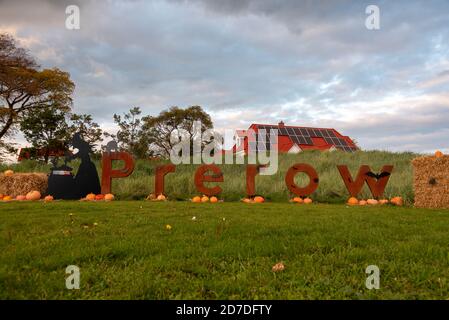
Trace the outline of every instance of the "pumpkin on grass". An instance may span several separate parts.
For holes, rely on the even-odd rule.
[[[90,193],[86,195],[86,200],[91,201],[95,200],[96,195],[94,193]]]
[[[292,202],[297,203],[303,203],[303,199],[300,197],[294,197],[292,200]]]
[[[192,202],[197,203],[201,202],[201,198],[198,196],[196,196],[192,198]]]
[[[157,196],[157,200],[161,201],[165,201],[166,199],[165,195],[161,194]]]
[[[210,202],[213,203],[217,203],[218,202],[218,198],[214,196],[210,197]]]
[[[397,206],[401,206],[403,205],[403,201],[402,197],[397,196],[395,197],[394,197],[389,201],[393,204]]]
[[[3,201],[7,202],[12,201],[12,197],[7,195],[3,197],[2,201]]]
[[[49,195],[48,195],[44,197],[44,201],[47,202],[52,202],[54,200],[53,196]]]
[[[99,201],[104,200],[104,195],[103,194],[99,194],[95,196],[95,200]]]
[[[26,199],[27,200],[33,200],[31,201],[39,200],[41,197],[41,195],[39,191],[32,191],[28,193],[27,192]]]
[[[314,201],[310,198],[308,197],[304,199],[303,202],[305,204],[310,204]]]
[[[367,202],[367,204],[372,205],[376,205],[378,204],[378,200],[374,199],[368,199]]]
[[[105,195],[104,198],[105,201],[113,201],[115,198],[113,194],[109,193]]]
[[[350,197],[347,202],[348,205],[357,205],[359,204],[359,200],[355,197]]]
[[[360,200],[359,203],[360,206],[364,206],[367,205],[367,201],[365,200]]]
[[[204,203],[209,201],[209,197],[204,195],[201,199],[201,203],[202,201]]]
[[[18,195],[17,197],[16,195],[16,200],[21,201],[22,201],[26,200],[26,196],[24,195]]]
[[[258,203],[262,203],[266,200],[261,196],[257,196],[255,197],[254,198],[254,202]]]

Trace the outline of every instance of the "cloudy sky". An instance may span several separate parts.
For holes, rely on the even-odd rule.
[[[252,123],[276,123],[281,120],[290,125],[333,127],[357,140],[362,148],[402,151],[432,152],[436,149],[449,150],[449,1],[374,1],[226,0],[82,1],[59,1],[55,0],[11,1],[0,0],[0,31],[12,33],[44,67],[58,67],[69,72],[76,85],[73,110],[78,113],[91,113],[104,128],[113,131],[112,114],[124,112],[133,106],[140,106],[144,113],[154,115],[171,106],[201,105],[210,113],[216,128],[246,128]],[[66,5],[77,4],[81,12],[81,30],[65,29]],[[365,7],[375,3],[380,9],[380,30],[367,30]]]

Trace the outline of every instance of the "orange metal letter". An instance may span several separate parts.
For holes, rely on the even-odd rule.
[[[111,188],[112,178],[121,178],[129,176],[133,172],[134,168],[134,162],[133,158],[129,153],[123,152],[112,152],[110,153],[103,153],[102,158],[102,171],[101,190],[102,194],[111,193]],[[119,160],[124,161],[125,166],[121,169],[112,169],[112,161]]]
[[[176,168],[176,166],[172,164],[168,164],[170,165],[166,165],[160,166],[156,168],[155,181],[155,191],[154,191],[156,196],[159,195],[164,194],[164,178],[166,174],[170,173],[175,172]]]
[[[203,165],[198,168],[195,174],[194,182],[196,187],[199,192],[208,196],[212,196],[221,193],[222,188],[218,186],[211,188],[204,186],[204,182],[223,182],[224,180],[223,175],[219,167],[213,164],[209,165]],[[204,175],[208,171],[212,171],[214,175]]]
[[[347,189],[351,196],[356,197],[360,193],[365,182],[367,183],[370,190],[374,198],[380,198],[383,194],[386,186],[389,180],[390,175],[393,169],[393,165],[387,165],[383,166],[379,178],[377,178],[370,176],[371,170],[369,166],[363,165],[360,167],[355,181],[353,181],[352,177],[346,165],[339,165],[337,167],[343,180],[345,184]]]
[[[260,165],[248,164],[246,170],[246,192],[248,197],[251,197],[256,195],[255,188],[255,176],[260,172],[260,168],[266,167],[266,165]]]
[[[293,193],[302,197],[307,196],[313,193],[317,189],[319,184],[319,180],[318,175],[315,169],[311,166],[307,164],[296,164],[288,169],[285,179],[285,182],[289,190]],[[307,174],[309,178],[309,184],[305,187],[301,188],[296,185],[294,181],[294,176],[300,172]]]

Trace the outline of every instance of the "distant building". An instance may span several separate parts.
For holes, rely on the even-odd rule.
[[[247,154],[249,149],[264,151],[269,147],[269,141],[270,128],[278,131],[278,142],[277,146],[278,152],[289,153],[298,153],[304,150],[340,150],[348,152],[352,152],[359,149],[350,137],[341,135],[338,131],[332,128],[316,128],[297,126],[286,126],[282,121],[277,125],[257,124],[253,124],[248,128],[253,130],[256,134],[252,142],[248,135],[246,130],[237,130],[236,135],[236,142],[232,149],[233,153],[243,153]],[[257,134],[261,129],[265,129],[267,136],[264,140],[267,143],[257,146]]]

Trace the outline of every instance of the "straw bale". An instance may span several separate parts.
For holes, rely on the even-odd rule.
[[[46,192],[48,180],[47,174],[43,173],[15,173],[11,176],[5,176],[4,174],[0,174],[0,193],[4,195],[8,195],[14,197],[18,195],[26,195],[28,192],[36,190],[43,194]]]
[[[449,208],[449,156],[445,156],[438,158],[434,156],[426,156],[413,159],[412,161],[414,176],[414,182],[415,204],[416,207],[430,208]]]

